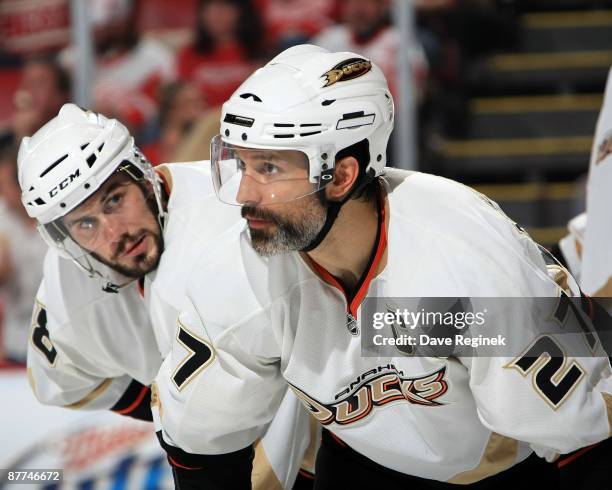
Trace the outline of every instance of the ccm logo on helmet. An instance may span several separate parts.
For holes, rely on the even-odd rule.
[[[66,188],[78,177],[80,177],[80,169],[76,169],[75,173],[71,174],[63,180],[56,186],[52,188],[49,192],[49,197],[54,197],[60,190],[64,190]]]
[[[345,81],[357,78],[367,73],[371,70],[372,66],[371,62],[367,60],[359,58],[350,58],[339,63],[330,70],[321,75],[322,77],[326,77],[326,82],[323,87],[329,86],[341,81]]]

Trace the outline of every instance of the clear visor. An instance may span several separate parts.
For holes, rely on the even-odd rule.
[[[222,202],[233,205],[267,205],[289,202],[317,192],[331,179],[331,174],[324,173],[318,183],[311,183],[309,158],[304,152],[296,150],[259,149],[235,146],[222,141],[221,136],[217,135],[213,139],[211,145],[211,158],[213,182],[218,197]]]
[[[147,238],[138,221],[143,218],[133,211],[141,209],[147,196],[142,191],[148,187],[140,185],[133,175],[123,169],[116,172],[94,193],[85,201],[65,215],[50,223],[39,225],[39,232],[50,242],[71,258],[78,259],[93,253],[112,260],[121,255],[138,251],[139,242]]]

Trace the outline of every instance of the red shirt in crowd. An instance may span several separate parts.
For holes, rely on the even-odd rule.
[[[218,106],[225,102],[238,87],[253,71],[257,67],[256,63],[249,61],[240,45],[236,43],[217,48],[211,53],[198,53],[192,44],[181,49],[178,55],[178,70],[179,78],[196,83],[200,88],[206,104],[211,107]]]

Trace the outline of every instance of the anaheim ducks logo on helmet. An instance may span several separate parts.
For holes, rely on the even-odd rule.
[[[327,87],[341,81],[351,80],[361,76],[367,73],[371,70],[372,66],[371,62],[368,60],[360,58],[350,58],[339,63],[332,68],[320,76],[326,77],[326,84],[322,87]]]
[[[595,163],[598,164],[602,162],[608,155],[612,153],[612,131],[605,136],[603,140],[600,144],[598,150],[597,159]]]

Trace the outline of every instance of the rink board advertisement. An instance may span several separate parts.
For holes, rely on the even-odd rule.
[[[135,420],[108,412],[91,412],[44,406],[35,399],[28,385],[26,370],[0,370],[0,392],[3,402],[1,410],[2,436],[0,443],[0,489],[49,489],[100,490],[111,489],[140,490],[173,489],[172,476],[164,454],[157,441],[152,424]]]

